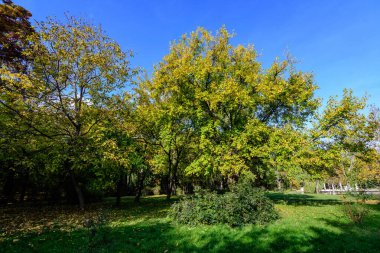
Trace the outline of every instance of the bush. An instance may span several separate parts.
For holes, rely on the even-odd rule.
[[[363,204],[356,202],[350,202],[346,201],[348,202],[343,202],[343,211],[348,218],[354,223],[357,224],[361,224],[366,216],[368,215],[369,211],[367,207]]]
[[[250,183],[245,181],[245,182],[237,184],[230,192],[220,195],[213,192],[208,192],[199,190],[192,196],[188,196],[183,198],[172,206],[168,215],[177,222],[181,224],[195,225],[202,224],[227,224],[231,226],[240,226],[244,224],[265,224],[278,218],[278,214],[274,208],[273,202],[266,197],[263,191],[252,187]]]
[[[144,196],[155,195],[159,195],[160,193],[160,186],[156,186],[152,187],[153,186],[146,186],[142,191],[142,195]]]

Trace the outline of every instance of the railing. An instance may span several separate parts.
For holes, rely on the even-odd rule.
[[[380,190],[378,189],[364,189],[354,190],[336,189],[323,189],[318,192],[322,193],[331,194],[336,194],[353,193],[357,193],[368,194],[372,195],[373,194],[380,194]]]

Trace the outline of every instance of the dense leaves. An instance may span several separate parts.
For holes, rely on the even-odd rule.
[[[0,185],[3,190],[1,200],[5,203],[41,199],[57,202],[62,201],[77,202],[83,210],[86,198],[92,201],[107,195],[116,195],[119,206],[122,194],[134,194],[136,203],[144,193],[165,193],[168,199],[175,194],[190,194],[197,187],[223,192],[236,191],[233,186],[245,174],[253,175],[252,185],[269,189],[302,186],[308,181],[325,182],[349,186],[373,186],[379,184],[379,109],[367,110],[365,98],[356,98],[350,90],[344,90],[341,99],[333,97],[321,108],[321,99],[315,97],[316,86],[312,74],[298,70],[291,56],[283,60],[277,59],[267,68],[263,68],[253,45],[233,45],[233,36],[224,26],[214,33],[201,28],[172,42],[168,54],[156,65],[151,75],[144,75],[130,64],[131,53],[124,50],[99,27],[81,19],[69,16],[63,21],[50,18],[37,22],[33,29],[29,22],[30,12],[5,0],[0,7],[0,52],[1,58],[0,79]],[[232,199],[228,192],[223,198]]]
[[[227,224],[231,226],[240,226],[246,224],[265,224],[278,218],[277,212],[274,208],[273,202],[264,195],[264,192],[256,188],[253,188],[250,182],[244,181],[243,183],[239,183],[234,187],[232,191],[224,194],[219,194],[211,192],[199,191],[193,196],[183,198],[178,202],[172,205],[169,215],[178,223],[191,225],[208,224]]]
[[[0,61],[1,65],[6,65],[14,70],[18,72],[23,70],[25,66],[24,62],[28,59],[23,53],[24,50],[28,43],[27,36],[32,34],[34,30],[31,25],[29,20],[32,15],[29,11],[20,6],[16,5],[10,0],[3,0],[3,4],[0,5]]]

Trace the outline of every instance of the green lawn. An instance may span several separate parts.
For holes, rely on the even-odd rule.
[[[134,204],[130,198],[124,198],[123,206],[119,208],[106,209],[114,199],[107,200],[101,204],[92,205],[86,212],[80,212],[68,207],[43,207],[37,208],[19,207],[5,208],[1,210],[0,225],[1,232],[0,239],[0,252],[340,252],[380,252],[380,204],[367,206],[372,210],[362,225],[353,225],[343,214],[339,196],[321,195],[307,195],[271,193],[267,195],[275,201],[281,218],[275,222],[265,226],[247,226],[239,228],[231,228],[223,225],[215,226],[204,226],[192,227],[174,224],[165,216],[170,204],[162,197],[143,198],[140,205]],[[97,213],[103,213],[109,220],[106,225],[98,226],[94,231],[82,227],[83,222],[90,217],[95,217]]]

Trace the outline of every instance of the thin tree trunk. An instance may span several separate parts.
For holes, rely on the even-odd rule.
[[[84,200],[84,196],[81,188],[77,182],[73,173],[71,173],[71,179],[77,195],[79,206],[80,209],[83,210],[84,210],[85,203]]]
[[[176,187],[177,179],[178,165],[178,161],[174,161],[176,162],[172,165],[172,170],[171,170],[173,174],[172,178],[170,174],[169,173],[168,180],[168,186],[167,199],[169,200],[171,198],[172,194],[176,194]]]
[[[281,180],[278,174],[276,177],[276,179],[278,191],[281,191],[282,187],[281,182]]]
[[[167,191],[166,195],[166,199],[169,200],[170,200],[172,192],[171,186],[172,176],[171,178],[172,168],[172,163],[171,152],[169,152],[168,157],[168,165],[169,165],[167,177],[166,184]]]
[[[170,200],[172,192],[171,185],[171,180],[172,180],[169,174],[167,177],[166,187],[167,189],[166,199],[169,200]]]
[[[25,197],[26,190],[28,185],[29,179],[29,173],[25,174],[22,180],[22,184],[20,193],[19,202],[23,202]]]
[[[319,180],[316,180],[315,194],[316,192],[318,195],[319,191]]]
[[[142,194],[142,190],[144,186],[145,174],[144,170],[142,168],[140,172],[138,175],[137,189],[136,194],[134,201],[137,203],[141,202],[140,201],[141,196]]]
[[[118,181],[117,185],[116,194],[116,206],[120,206],[121,202],[121,194],[123,183],[123,177]]]
[[[7,174],[6,180],[3,187],[3,195],[4,193],[6,203],[15,201],[14,200],[14,178],[15,174],[14,170],[10,169]]]

